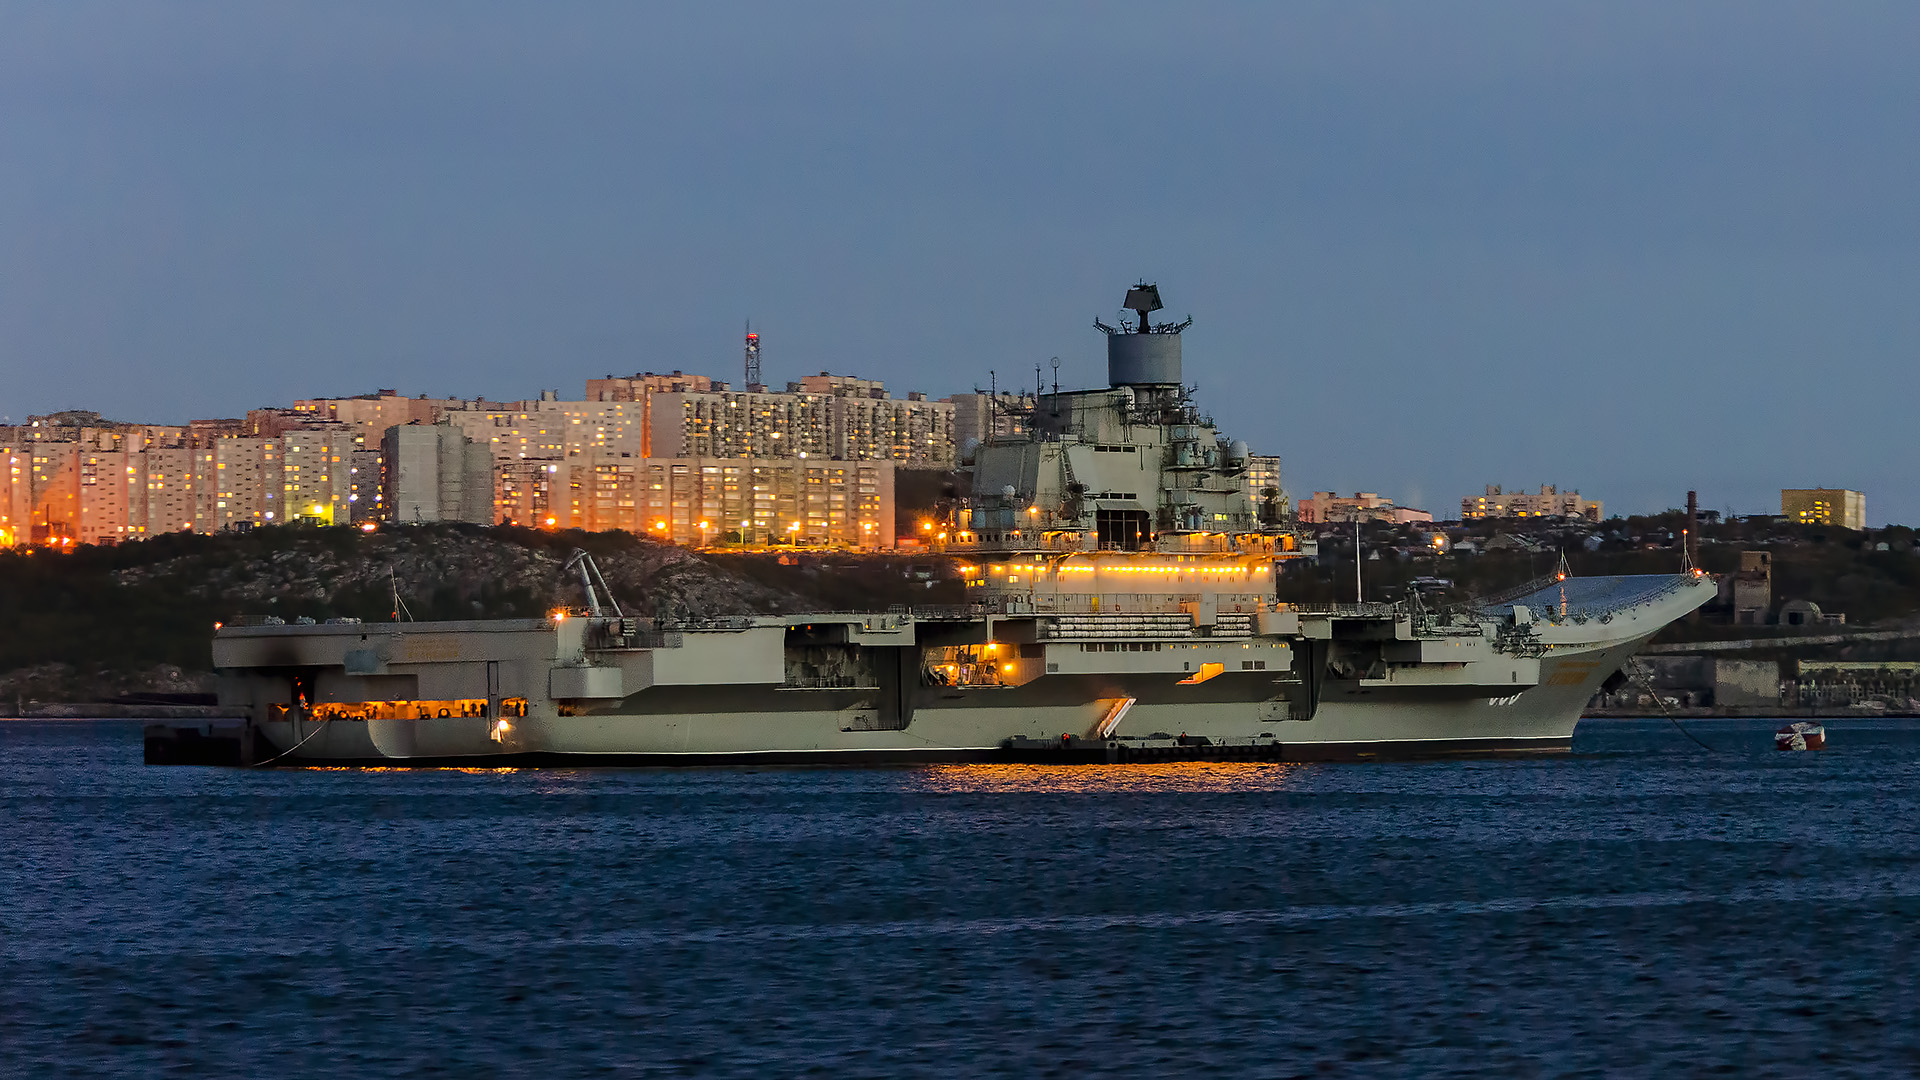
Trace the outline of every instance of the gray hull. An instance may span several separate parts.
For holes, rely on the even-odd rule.
[[[1019,687],[948,690],[919,704],[901,730],[858,730],[855,725],[870,711],[870,694],[857,690],[794,690],[733,686],[653,688],[586,715],[562,715],[553,708],[531,710],[504,738],[493,737],[483,716],[361,722],[265,721],[258,730],[284,764],[559,766],[902,763],[1006,760],[1015,740],[1031,744],[1070,736],[1080,753],[1060,756],[1100,760],[1099,748],[1119,748],[1121,760],[1213,756],[1289,760],[1326,760],[1567,751],[1582,709],[1606,678],[1645,640],[1642,636],[1586,649],[1561,649],[1542,663],[1540,683],[1509,693],[1489,693],[1485,687],[1444,687],[1379,680],[1328,681],[1311,719],[1292,719],[1284,685],[1265,672],[1224,674],[1199,687],[1182,686],[1176,674],[1044,677]],[[1122,723],[1101,740],[1096,731],[1117,700],[1135,699]]]

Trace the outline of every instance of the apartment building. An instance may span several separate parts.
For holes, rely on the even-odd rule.
[[[520,460],[550,460],[594,452],[644,455],[647,443],[647,401],[564,401],[547,396],[506,407],[479,409],[447,409],[438,414],[438,421],[458,428],[467,438],[487,446],[495,461]]]
[[[1583,499],[1577,490],[1562,492],[1555,486],[1543,484],[1538,493],[1507,492],[1497,485],[1486,485],[1482,496],[1462,498],[1461,503],[1461,520],[1516,517],[1582,518],[1596,523],[1603,518],[1603,505],[1600,501]]]
[[[1268,455],[1249,455],[1247,468],[1243,480],[1247,492],[1263,522],[1278,522],[1286,509],[1286,502],[1281,484],[1280,457]]]
[[[953,407],[952,431],[957,455],[963,456],[971,452],[971,448],[992,440],[1024,437],[1029,429],[1029,420],[1037,402],[1034,395],[1002,391],[995,394],[980,392],[952,395],[941,401]]]
[[[838,461],[817,459],[643,458],[596,453],[563,461],[538,464],[514,461],[497,464],[503,520],[543,526],[595,530],[621,529],[676,543],[890,547],[894,540],[894,463],[885,461]]]
[[[389,520],[403,523],[458,521],[489,525],[496,520],[493,458],[486,444],[467,438],[459,427],[445,423],[399,425],[388,429],[381,440],[384,471],[383,494]]]
[[[16,434],[17,428],[0,426],[0,547],[26,542],[30,536],[31,487],[30,482],[30,450],[25,448]]]
[[[1782,489],[1781,494],[1781,513],[1787,520],[1803,524],[1820,524],[1862,531],[1866,527],[1863,492],[1847,489]]]
[[[1375,493],[1357,492],[1350,496],[1341,496],[1331,492],[1315,492],[1313,496],[1299,500],[1298,519],[1305,523],[1351,522],[1356,520],[1400,524],[1433,521],[1432,514],[1423,510],[1397,506],[1391,499]]]
[[[356,429],[370,444],[377,443],[387,430],[398,425],[435,423],[447,411],[506,411],[511,405],[477,399],[404,397],[389,388],[370,394],[348,397],[297,400],[288,410],[257,410],[249,415],[249,430],[243,434],[277,436],[286,430],[310,425],[316,421],[337,423]],[[262,423],[251,420],[260,414]],[[266,413],[278,414],[267,419]]]
[[[345,524],[377,517],[377,508],[359,509],[361,495],[369,486],[355,483],[360,466],[366,462],[366,436],[346,425],[334,424],[315,428],[286,430],[280,437],[282,444],[281,501],[289,520],[308,520],[323,524]],[[373,456],[374,469],[378,470],[378,453]]]
[[[640,454],[653,457],[804,458],[822,457],[843,460],[888,460],[927,467],[950,467],[955,457],[954,405],[916,392],[899,399],[888,395],[883,382],[824,372],[787,383],[784,392],[756,386],[735,391],[727,382],[676,371],[665,375],[647,373],[587,381],[585,403],[554,403],[574,405],[638,405],[641,431]]]

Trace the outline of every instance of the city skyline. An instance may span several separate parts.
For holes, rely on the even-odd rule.
[[[1920,77],[1907,56],[1920,13],[1905,7],[1623,3],[1592,13],[1503,4],[1047,10],[985,5],[948,15],[835,5],[665,12],[586,3],[557,14],[503,5],[425,5],[376,10],[150,5],[40,8],[0,42],[0,352],[0,412],[15,418],[77,406],[128,419],[237,415],[252,404],[383,387],[504,399],[555,380],[676,366],[733,379],[742,319],[764,332],[770,383],[829,368],[950,395],[998,372],[1018,387],[1058,355],[1064,384],[1098,383],[1100,339],[1089,327],[1137,277],[1158,280],[1173,312],[1189,314],[1187,374],[1225,430],[1285,459],[1305,489],[1374,490],[1432,510],[1493,480],[1594,491],[1619,513],[1662,511],[1694,488],[1710,507],[1766,513],[1782,486],[1833,484],[1869,491],[1871,523],[1920,520],[1898,441],[1914,384],[1920,148],[1911,141]]]

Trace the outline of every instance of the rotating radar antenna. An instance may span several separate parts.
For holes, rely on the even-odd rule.
[[[1110,385],[1116,387],[1126,386],[1177,389],[1181,383],[1181,333],[1193,323],[1191,316],[1179,323],[1152,324],[1150,313],[1164,308],[1157,286],[1143,279],[1127,291],[1123,306],[1135,316],[1134,320],[1121,319],[1117,328],[1095,319],[1094,326],[1107,335]]]

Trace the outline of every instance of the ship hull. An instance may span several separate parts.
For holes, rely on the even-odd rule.
[[[1310,719],[1295,719],[1285,680],[1267,672],[1231,672],[1192,687],[1174,673],[1042,677],[1022,686],[934,691],[916,705],[905,728],[867,731],[859,727],[871,713],[871,692],[857,688],[812,690],[748,686],[654,687],[593,712],[565,715],[550,702],[538,703],[502,735],[483,717],[356,721],[267,720],[257,726],[277,765],[548,767],[869,765],[1025,760],[1139,761],[1190,758],[1313,761],[1565,753],[1586,702],[1646,638],[1558,648],[1542,662],[1540,683],[1503,694],[1485,688],[1394,684],[1389,680],[1329,680]],[[1100,726],[1118,701],[1132,699],[1123,722],[1102,737]]]

